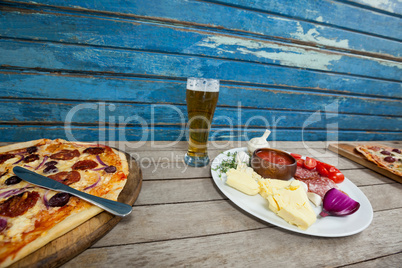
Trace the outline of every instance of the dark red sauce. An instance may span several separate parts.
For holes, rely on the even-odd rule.
[[[257,156],[269,162],[276,164],[285,165],[289,165],[293,163],[294,162],[290,159],[274,151],[260,151],[256,153]]]

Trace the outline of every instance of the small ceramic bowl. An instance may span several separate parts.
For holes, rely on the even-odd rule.
[[[265,178],[278,179],[283,180],[287,180],[293,177],[296,173],[297,163],[296,159],[289,154],[280,150],[269,148],[262,148],[254,151],[252,156],[250,162],[251,167],[260,175]]]

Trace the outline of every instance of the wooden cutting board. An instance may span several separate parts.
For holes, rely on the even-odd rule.
[[[399,176],[389,171],[378,166],[374,163],[368,160],[360,153],[354,149],[360,143],[334,143],[329,145],[328,149],[343,156],[368,168],[389,178],[399,182],[402,183],[402,177]],[[381,146],[381,144],[373,144],[371,143],[369,144]]]
[[[114,227],[122,218],[104,211],[62,236],[54,240],[43,247],[22,259],[10,266],[10,268],[23,267],[39,267],[43,268],[48,267],[57,267],[65,263],[87,249]],[[130,155],[126,153],[126,156],[129,162],[129,173],[126,185],[123,189],[118,198],[118,201],[131,205],[133,205],[139,194],[142,183],[142,172],[137,162]]]

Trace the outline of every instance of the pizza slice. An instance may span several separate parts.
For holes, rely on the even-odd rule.
[[[356,150],[362,154],[365,158],[374,163],[378,166],[387,170],[399,176],[402,176],[402,155],[400,149],[390,147],[382,145],[366,145],[362,144],[355,147]]]
[[[28,183],[15,176],[12,171],[13,167],[20,166],[26,168],[84,192],[109,199],[116,200],[126,183],[128,174],[128,161],[123,153],[107,146],[98,144],[70,142],[60,139],[52,140],[43,139],[39,140],[9,145],[4,147],[0,147],[0,267],[5,267],[24,257],[71,230],[104,210],[98,207],[71,195],[42,188]]]

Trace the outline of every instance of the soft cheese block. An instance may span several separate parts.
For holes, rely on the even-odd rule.
[[[227,177],[226,183],[230,186],[248,195],[255,195],[259,193],[259,184],[255,181],[257,180],[253,179],[252,174],[247,172],[242,171],[242,170],[231,169],[226,173]]]
[[[303,188],[299,181],[292,181],[289,185],[283,188],[277,189],[272,189],[273,193],[267,197],[269,204],[269,209],[276,213],[279,216],[289,223],[297,226],[301,229],[306,230],[310,226],[316,221],[316,216],[309,202],[306,191]]]

